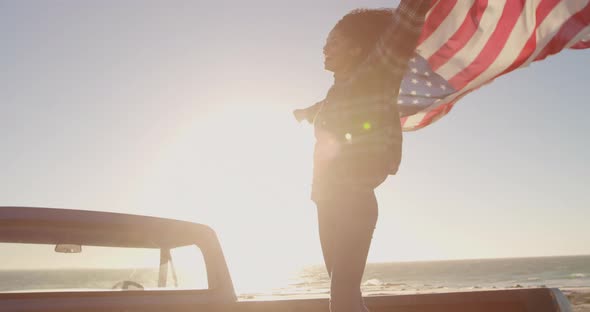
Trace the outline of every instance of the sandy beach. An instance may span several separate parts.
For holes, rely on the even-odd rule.
[[[564,294],[569,300],[572,306],[573,312],[590,312],[590,287],[586,287],[584,288],[562,288],[561,290]]]

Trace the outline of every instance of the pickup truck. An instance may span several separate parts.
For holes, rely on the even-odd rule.
[[[174,312],[179,311],[274,311],[297,312],[328,311],[328,298],[266,300],[238,300],[217,235],[209,226],[183,221],[144,216],[102,212],[48,208],[14,207],[0,207],[0,311],[36,312],[95,311],[147,312],[154,311]],[[366,304],[372,312],[395,311],[506,311],[571,311],[570,304],[558,288],[530,288],[521,289],[403,295],[383,295],[366,297]]]

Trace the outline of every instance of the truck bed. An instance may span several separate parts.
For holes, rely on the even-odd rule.
[[[107,311],[148,312],[162,311],[169,312],[207,311],[218,312],[225,311],[252,312],[268,312],[272,311],[289,312],[301,312],[328,311],[328,299],[306,299],[255,301],[243,301],[223,303],[199,303],[200,294],[192,291],[125,291],[123,292],[61,293],[46,293],[0,294],[0,311],[39,312]],[[399,312],[460,312],[464,311],[499,312],[534,312],[571,311],[568,301],[558,289],[544,288],[534,288],[532,289],[518,289],[426,294],[379,296],[365,298],[366,303],[372,312],[394,311]]]

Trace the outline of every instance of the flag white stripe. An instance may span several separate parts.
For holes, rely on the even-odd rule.
[[[526,67],[531,63],[532,63],[545,47],[553,38],[560,29],[564,22],[566,22],[570,17],[578,12],[587,5],[590,0],[578,0],[574,1],[561,1],[549,14],[537,29],[536,33],[537,35],[537,45],[536,49],[528,59],[521,67]]]
[[[494,3],[487,6],[482,17],[477,30],[464,47],[459,51],[446,63],[436,70],[437,73],[446,80],[449,80],[471,64],[476,58],[486,45],[489,39],[498,25],[500,19],[507,0],[490,0]]]
[[[407,117],[406,121],[402,126],[404,130],[410,130],[416,127],[423,119],[426,115],[426,113],[422,111]]]
[[[446,18],[429,37],[420,44],[417,48],[420,55],[427,59],[444,45],[453,35],[459,28],[469,12],[471,7],[475,0],[463,1],[465,0],[458,0],[448,16],[453,18]]]
[[[590,26],[587,26],[578,33],[578,35],[573,38],[564,48],[564,49],[568,49],[574,45],[583,41],[585,41],[590,38]],[[586,38],[586,40],[583,39]]]
[[[586,33],[584,37],[580,39],[582,40],[579,41],[579,43],[583,42],[587,42],[590,41],[590,33]],[[584,32],[586,32],[585,30]]]

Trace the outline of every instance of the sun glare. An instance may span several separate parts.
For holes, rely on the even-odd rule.
[[[312,164],[313,132],[311,125],[297,124],[288,108],[281,109],[250,105],[221,108],[204,116],[198,116],[190,126],[177,130],[178,134],[174,142],[169,142],[154,165],[153,173],[142,188],[142,195],[155,214],[176,217],[210,225],[218,234],[237,289],[250,290],[269,289],[283,284],[302,264],[321,262],[321,254],[315,231],[315,211],[309,197]]]

